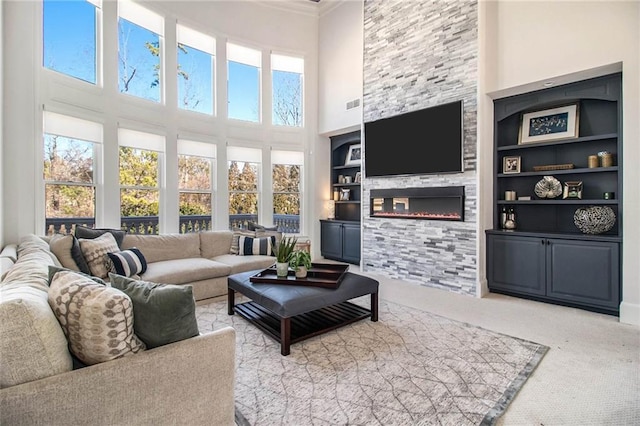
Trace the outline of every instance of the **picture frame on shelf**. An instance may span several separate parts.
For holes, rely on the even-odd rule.
[[[361,165],[361,144],[354,144],[350,146],[348,150],[344,165]]]
[[[521,156],[505,156],[503,159],[503,174],[515,174],[521,172]]]
[[[361,172],[359,171],[357,172],[356,172],[354,180],[355,183],[361,183]]]
[[[522,144],[548,142],[578,137],[579,130],[579,108],[577,103],[559,107],[531,112],[522,114],[518,143]]]
[[[582,199],[583,181],[565,181],[563,188],[563,199]]]

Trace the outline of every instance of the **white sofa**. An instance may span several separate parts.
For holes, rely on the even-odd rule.
[[[59,261],[50,250],[46,238],[28,234],[18,245],[8,245],[0,255],[2,278],[0,285],[0,425],[25,424],[72,425],[78,424],[107,425],[151,424],[234,425],[235,331],[230,327],[224,327],[209,333],[79,369],[74,369],[66,337],[48,302],[48,265],[59,265]],[[163,283],[192,285],[195,299],[201,300],[226,294],[228,274],[271,266],[274,258],[270,256],[240,256],[230,253],[233,233],[229,231],[210,231],[197,234],[150,236],[126,235],[121,248],[138,247],[148,262],[148,268],[140,279]]]

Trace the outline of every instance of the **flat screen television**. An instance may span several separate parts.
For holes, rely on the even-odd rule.
[[[463,171],[463,101],[457,101],[364,123],[364,157],[365,177],[377,177],[398,175],[459,173]]]

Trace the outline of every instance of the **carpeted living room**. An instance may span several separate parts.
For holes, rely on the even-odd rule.
[[[88,22],[53,12],[56,1],[6,0],[0,4],[1,55],[0,248],[1,387],[0,422],[6,424],[116,424],[355,425],[640,425],[640,193],[635,184],[640,181],[640,92],[640,5],[637,1],[387,0],[90,0],[74,2],[91,11]],[[66,293],[47,298],[65,263],[51,243],[65,234],[65,260],[77,266],[84,284],[125,294],[126,350],[88,365],[62,312]],[[166,285],[188,299],[189,329],[174,330],[173,319],[157,319],[181,337],[151,345],[136,329],[136,284],[149,293]],[[75,255],[104,234],[78,237],[75,224],[106,230],[116,240],[100,254],[115,268],[112,254],[138,251],[142,263],[129,263],[127,289],[107,271],[99,276],[89,263],[85,272]],[[47,161],[50,134],[92,142],[90,178],[53,179]],[[275,271],[277,248],[288,235],[297,238],[314,262],[302,286],[291,268],[285,279]],[[123,147],[157,152],[156,184],[122,178]],[[147,97],[133,93],[143,70],[126,54],[120,18],[131,21],[129,44],[140,27],[145,31],[144,54],[151,59]],[[526,134],[527,116],[541,111],[575,119],[574,133],[564,137]],[[157,192],[152,230],[138,232],[124,220],[147,214],[124,214],[125,195]],[[278,75],[300,76],[300,113],[293,126],[277,107]],[[450,117],[421,115],[406,129],[395,128],[382,139],[374,132],[393,118],[433,112],[448,105],[456,112],[455,151],[447,151]],[[77,203],[59,217],[51,214],[51,187],[89,187],[90,197],[74,191]],[[187,156],[208,159],[205,187],[189,186],[180,168]],[[232,197],[255,194],[257,230],[236,229],[247,213]],[[257,182],[233,188],[232,163],[257,163]],[[211,67],[203,102],[196,71],[185,64],[189,56],[202,55]],[[595,231],[581,226],[579,208],[611,214],[612,219]],[[283,190],[272,167],[281,163],[300,168],[299,181]],[[54,351],[62,351],[73,367],[38,376]],[[23,326],[44,337],[42,347],[29,344],[14,351]],[[46,55],[60,47],[46,37],[60,30],[59,42],[77,46],[76,55]],[[295,222],[279,208],[290,191],[300,202]],[[246,90],[235,89],[233,78],[240,69],[253,79]],[[208,211],[182,209],[184,200],[206,200]],[[76,34],[89,27],[96,33],[91,50]],[[73,75],[79,64],[96,64],[89,77]],[[208,217],[202,228],[184,220],[188,214]],[[202,276],[205,262],[215,260],[218,275]],[[57,324],[55,344],[40,308]],[[454,208],[444,211],[420,200],[429,198]],[[21,364],[21,353],[41,357],[32,364]],[[14,319],[28,310],[34,325]],[[89,199],[91,215],[78,214]],[[538,187],[549,182],[550,197]]]

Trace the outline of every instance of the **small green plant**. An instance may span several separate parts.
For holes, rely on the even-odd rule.
[[[310,269],[312,266],[311,257],[310,253],[305,250],[294,250],[289,261],[289,265],[295,270],[299,267],[303,266],[307,269]]]
[[[272,249],[274,255],[278,263],[288,263],[291,258],[293,252],[297,243],[297,238],[293,237],[283,237],[279,243],[274,247]]]

